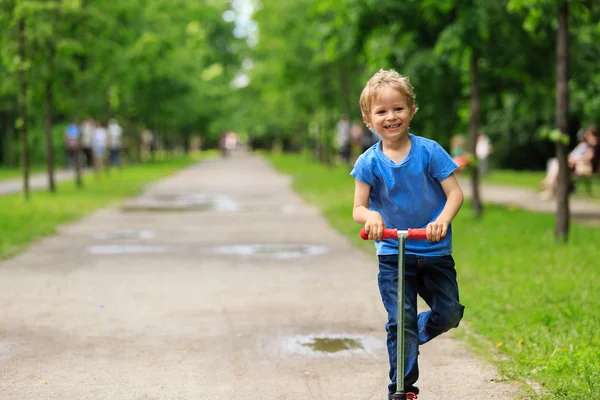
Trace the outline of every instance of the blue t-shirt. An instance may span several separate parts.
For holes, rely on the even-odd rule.
[[[411,148],[405,160],[400,164],[394,163],[382,152],[381,141],[365,151],[357,160],[350,174],[356,179],[370,186],[369,209],[380,213],[387,227],[403,230],[411,228],[424,228],[438,217],[445,205],[447,198],[440,183],[455,171],[457,165],[446,151],[435,141],[410,134]],[[424,256],[444,256],[452,253],[452,230],[450,225],[446,237],[439,242],[430,242],[426,240],[406,240],[406,253]],[[398,254],[398,239],[387,239],[375,242],[378,255]]]

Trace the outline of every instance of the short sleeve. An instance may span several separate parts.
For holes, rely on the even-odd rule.
[[[352,176],[356,179],[370,186],[373,186],[373,174],[368,161],[363,153],[362,155],[358,157],[350,174]]]
[[[446,150],[437,143],[436,142],[432,148],[432,151],[430,156],[429,169],[429,174],[440,182],[444,181],[447,177],[451,175],[458,167],[456,163],[446,151]]]

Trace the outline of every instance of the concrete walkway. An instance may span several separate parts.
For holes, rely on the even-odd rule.
[[[489,203],[506,205],[510,204],[523,209],[531,211],[554,214],[556,211],[556,200],[540,200],[539,193],[526,188],[484,183],[481,186],[481,195],[484,202]],[[589,225],[600,226],[600,202],[588,201],[570,198],[570,203],[571,215],[574,220]],[[12,193],[22,192],[22,179],[11,179],[9,180],[0,181],[0,196]],[[36,174],[31,177],[30,184],[31,189],[46,189],[48,185],[47,174]],[[56,182],[74,179],[74,172],[67,170],[58,170],[55,176]],[[463,177],[459,177],[460,184],[467,198],[471,196],[471,185],[469,180]]]
[[[554,214],[557,207],[556,200],[541,200],[538,192],[525,188],[516,187],[483,183],[481,186],[481,197],[484,203],[489,203],[505,205],[513,205],[524,210]],[[600,226],[600,203],[571,198],[569,202],[572,220],[591,225]],[[460,177],[459,182],[466,197],[471,197],[471,185],[470,180]]]
[[[386,318],[376,285],[376,259],[353,247],[290,189],[290,179],[277,173],[265,161],[249,156],[202,162],[150,187],[144,195],[127,203],[127,208],[106,208],[62,229],[59,235],[44,239],[17,256],[0,264],[0,398],[4,400],[87,399],[135,400],[142,399],[346,400],[351,399],[386,400],[387,366],[384,326]],[[515,386],[498,382],[495,369],[467,352],[462,343],[444,335],[421,348],[421,400],[474,399],[508,400],[516,396]],[[325,352],[312,349],[320,344],[328,347],[337,338],[350,349],[337,352]],[[187,205],[197,208],[192,211],[153,211],[162,200],[174,208]]]

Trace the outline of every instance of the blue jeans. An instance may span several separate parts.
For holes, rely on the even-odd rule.
[[[110,162],[111,166],[120,166],[120,150],[118,149],[111,149],[110,152]]]
[[[419,394],[419,389],[415,385],[419,375],[418,362],[418,347],[452,328],[457,327],[463,315],[464,307],[459,301],[459,294],[454,261],[452,256],[426,257],[411,255],[405,255],[405,312],[404,341],[405,391]],[[390,367],[389,375],[391,382],[388,387],[390,395],[396,392],[397,316],[397,305],[398,255],[380,255],[379,261],[378,283],[384,306],[388,314],[388,321],[386,325],[387,337],[387,344]],[[430,311],[417,314],[417,294],[421,296],[430,307]]]

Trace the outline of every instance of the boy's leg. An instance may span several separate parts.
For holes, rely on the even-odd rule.
[[[464,307],[459,301],[459,294],[454,260],[451,255],[441,257],[419,257],[419,267],[420,271],[419,284],[419,294],[426,302],[432,310],[418,314],[419,344],[423,344],[452,328],[457,327],[463,315]]]
[[[405,375],[404,380],[406,392],[418,393],[419,389],[415,385],[419,375],[418,366],[418,351],[419,339],[417,323],[417,290],[418,286],[417,273],[417,256],[405,255],[405,320],[404,355]],[[397,341],[397,333],[398,259],[398,255],[379,256],[379,270],[378,281],[380,292],[384,306],[388,314],[388,321],[386,325],[387,337],[387,345],[390,367],[389,376],[391,381],[388,387],[389,394],[395,393],[397,380],[396,371]]]

